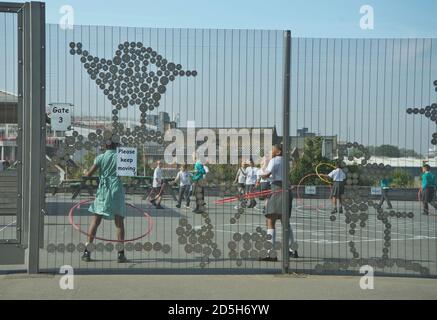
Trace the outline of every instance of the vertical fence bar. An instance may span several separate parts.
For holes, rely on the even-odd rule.
[[[24,160],[23,164],[25,168],[25,177],[28,186],[25,193],[23,193],[25,206],[24,214],[28,216],[28,226],[27,230],[28,236],[27,266],[29,274],[36,274],[39,270],[39,256],[42,216],[42,211],[45,187],[45,164],[44,158],[45,152],[45,4],[38,2],[33,2],[25,4],[24,39],[25,43],[24,47],[26,60],[25,61],[25,81],[29,83],[24,89],[25,103],[24,107],[26,126],[28,130],[24,132],[25,140],[23,156]]]
[[[289,119],[290,111],[290,88],[291,56],[291,31],[284,31],[284,48],[283,81],[283,157],[282,178],[283,182],[282,191],[283,195],[282,210],[282,231],[283,235],[282,240],[283,256],[282,273],[287,274],[289,271],[289,239],[290,233],[289,222],[290,218],[288,214],[290,208],[289,177],[290,158],[289,149],[289,135],[290,117]]]

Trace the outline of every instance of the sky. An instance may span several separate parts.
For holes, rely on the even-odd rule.
[[[49,23],[58,23],[61,16],[59,12],[61,7],[65,5],[71,5],[75,11],[75,24],[90,25],[106,25],[139,27],[198,28],[251,29],[289,29],[295,37],[437,37],[437,32],[435,25],[435,15],[437,11],[437,1],[433,0],[282,0],[221,0],[217,1],[207,0],[124,0],[124,6],[120,6],[120,1],[110,0],[77,0],[73,1],[57,0],[47,0],[47,19]],[[364,5],[371,5],[374,10],[374,30],[361,30],[360,25],[361,14],[359,9]]]

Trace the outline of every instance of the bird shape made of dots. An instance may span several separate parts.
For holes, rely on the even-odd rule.
[[[118,125],[118,114],[119,110],[133,106],[138,107],[141,113],[141,117],[140,122],[145,132],[147,112],[152,111],[160,106],[160,102],[167,89],[167,85],[171,82],[175,81],[176,77],[197,77],[197,71],[185,71],[181,64],[176,64],[167,60],[150,47],[146,47],[140,42],[125,42],[119,45],[112,59],[106,59],[93,56],[87,50],[83,50],[82,43],[70,42],[70,54],[81,56],[80,60],[90,77],[102,91],[113,106],[112,115],[115,130],[119,129]],[[156,71],[151,70],[152,65],[156,67]]]

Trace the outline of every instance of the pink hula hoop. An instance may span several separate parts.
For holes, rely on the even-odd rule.
[[[116,240],[103,238],[95,236],[94,239],[107,242],[120,243],[133,242],[141,239],[145,237],[150,234],[153,228],[153,221],[150,215],[141,209],[134,206],[135,205],[127,204],[126,205],[142,213],[148,221],[148,228],[146,232],[142,235],[138,237],[132,239],[122,240]],[[82,205],[87,204],[95,200],[93,199],[89,199],[80,202],[75,205],[70,209],[69,214],[69,221],[73,228],[79,232],[89,237],[90,234],[82,230],[79,226],[74,223],[74,210]]]

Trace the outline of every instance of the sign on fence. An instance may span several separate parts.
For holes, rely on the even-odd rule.
[[[305,194],[308,195],[316,195],[317,191],[316,186],[306,186],[305,189]]]
[[[117,148],[117,175],[120,176],[136,176],[137,172],[137,149],[135,148],[119,147],[121,148]]]
[[[68,131],[70,126],[71,126],[71,106],[67,104],[54,104],[50,105],[50,111],[51,127],[53,131]]]
[[[371,195],[373,195],[378,196],[382,194],[382,191],[380,187],[372,187],[371,190]]]

